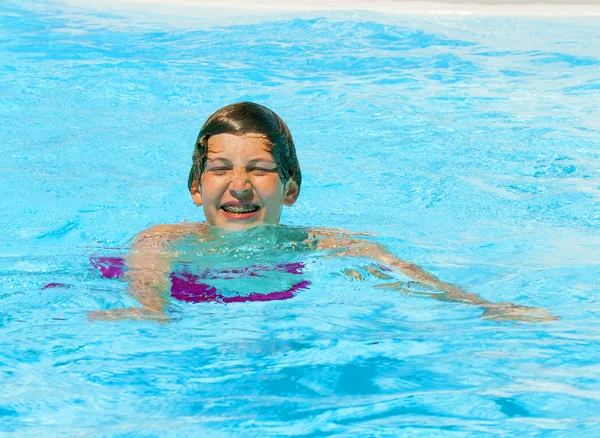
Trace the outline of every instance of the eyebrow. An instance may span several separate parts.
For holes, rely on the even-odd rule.
[[[259,163],[272,164],[276,165],[277,167],[277,164],[274,160],[270,159],[253,159],[248,162],[247,165],[251,166]],[[223,164],[232,165],[234,164],[228,159],[220,157],[210,158],[207,157],[207,162],[212,162],[221,161]]]

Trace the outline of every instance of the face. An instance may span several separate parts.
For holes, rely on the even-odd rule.
[[[298,185],[291,179],[284,185],[277,171],[278,167],[270,151],[270,146],[260,134],[235,135],[231,134],[219,134],[208,138],[206,166],[199,184],[195,183],[191,190],[192,198],[197,205],[202,205],[207,223],[223,229],[240,230],[264,224],[279,224],[282,205],[291,206],[297,198],[299,191]]]

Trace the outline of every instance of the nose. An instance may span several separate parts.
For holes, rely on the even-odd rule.
[[[236,172],[233,176],[229,186],[229,190],[231,195],[237,199],[242,199],[252,195],[252,188],[246,172]]]

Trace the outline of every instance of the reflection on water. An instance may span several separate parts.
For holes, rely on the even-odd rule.
[[[1,195],[0,320],[0,431],[43,435],[74,434],[239,435],[360,435],[519,434],[598,435],[598,315],[600,159],[598,22],[591,20],[455,17],[394,17],[355,12],[267,20],[249,15],[243,22],[200,20],[161,20],[154,15],[94,12],[83,7],[30,1],[8,1],[0,5],[0,122],[3,126]],[[287,121],[295,137],[304,176],[301,198],[282,218],[293,227],[213,237],[218,241],[180,241],[178,266],[212,287],[273,292],[291,289],[297,279],[311,283],[288,299],[265,302],[171,302],[170,324],[144,322],[90,323],[87,311],[136,305],[119,276],[102,278],[92,260],[124,257],[135,233],[153,224],[203,220],[185,188],[194,141],[202,121],[218,107],[240,100],[253,100],[273,108]],[[375,288],[382,280],[370,274],[368,261],[328,258],[301,245],[305,226],[324,226],[371,232],[395,254],[490,300],[545,307],[563,319],[547,326],[499,324],[480,319],[481,309],[409,296]]]

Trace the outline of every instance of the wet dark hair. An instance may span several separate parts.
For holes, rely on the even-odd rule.
[[[278,166],[277,170],[281,179],[284,183],[291,179],[295,181],[300,188],[302,178],[293,140],[288,127],[278,115],[264,106],[250,102],[240,102],[223,107],[210,116],[200,130],[193,153],[192,164],[188,180],[188,187],[190,191],[195,180],[200,183],[206,165],[208,140],[211,136],[226,133],[237,135],[243,135],[247,133],[261,134],[270,145],[273,157]]]

